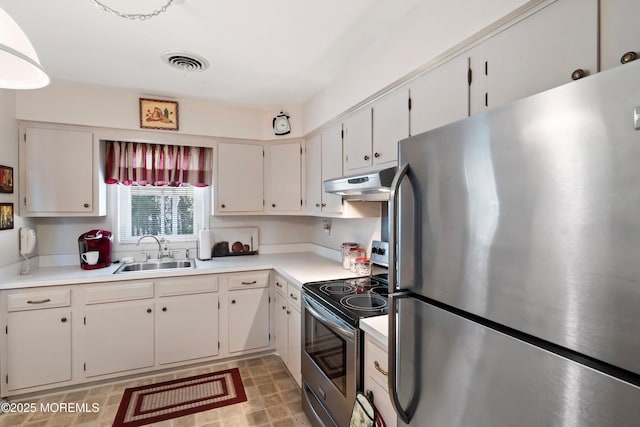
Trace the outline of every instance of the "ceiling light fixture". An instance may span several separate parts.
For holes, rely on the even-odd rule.
[[[26,35],[17,24],[4,10],[0,8],[0,88],[17,89],[32,89],[44,87],[50,82],[49,78],[43,69],[34,48]]]
[[[169,0],[159,9],[147,14],[131,13],[124,13],[110,7],[97,0],[90,0],[99,8],[104,11],[115,15],[120,17],[133,20],[137,19],[142,21],[150,19],[166,11],[168,7],[172,4],[174,0]]]

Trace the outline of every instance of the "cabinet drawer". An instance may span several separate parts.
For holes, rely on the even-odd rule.
[[[7,296],[7,307],[8,311],[15,311],[47,308],[60,307],[65,307],[70,305],[70,290],[68,289],[57,290],[51,289],[32,292],[12,293]]]
[[[141,283],[111,284],[87,288],[85,292],[86,299],[85,304],[96,304],[112,302],[133,300],[153,298],[154,293],[153,288],[154,282],[139,282]]]
[[[193,277],[188,277],[168,279],[160,281],[156,284],[158,296],[163,297],[178,295],[218,292],[218,276],[191,276]]]
[[[388,356],[387,349],[382,347],[377,342],[366,335],[365,342],[365,371],[367,376],[369,376],[381,386],[385,392],[388,390]]]
[[[265,271],[261,271],[252,273],[230,274],[229,277],[229,290],[238,289],[260,288],[267,287],[269,282],[269,270]]]
[[[287,297],[289,304],[296,308],[300,311],[301,295],[301,290],[295,286],[289,283],[287,289]]]
[[[280,276],[276,274],[274,279],[274,283],[276,291],[282,295],[285,296],[287,293],[287,289],[288,283]]]

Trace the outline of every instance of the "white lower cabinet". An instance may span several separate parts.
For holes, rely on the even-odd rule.
[[[300,290],[277,275],[275,281],[276,288],[275,305],[275,331],[276,351],[281,357],[290,372],[299,385],[301,385],[301,322],[300,299]]]
[[[300,309],[292,306],[288,314],[289,318],[288,329],[287,367],[300,387],[301,385],[301,314]]]
[[[161,299],[156,305],[157,360],[159,364],[167,364],[201,358],[216,356],[219,350],[218,327],[219,297],[214,293],[208,293],[173,297]]]
[[[397,418],[388,393],[388,357],[387,348],[369,335],[365,333],[365,349],[364,386],[365,392],[372,392],[374,404],[388,427],[397,427]]]
[[[87,377],[102,375],[150,367],[154,365],[154,328],[153,299],[139,301],[104,304],[88,307],[84,316],[83,350],[84,358],[83,368]]]
[[[227,327],[228,351],[234,353],[265,349],[270,346],[270,313],[269,276],[269,271],[258,271],[260,272],[241,273],[228,275]]]
[[[265,351],[273,349],[270,331],[270,269],[237,273],[167,277],[148,280],[133,280],[0,291],[0,316],[6,333],[0,336],[0,397],[22,394],[123,376],[150,372],[165,368]]]
[[[7,362],[5,378],[5,384],[9,390],[16,390],[49,384],[63,383],[71,380],[71,311],[69,307],[13,312],[8,313],[7,318],[6,336],[7,340]]]
[[[275,345],[276,351],[286,364],[288,353],[288,339],[289,333],[288,308],[286,296],[276,291],[275,300],[274,325]]]
[[[228,302],[228,345],[229,353],[234,353],[267,348],[270,344],[269,309],[269,291],[267,287],[260,289],[250,289],[233,291],[229,293]]]

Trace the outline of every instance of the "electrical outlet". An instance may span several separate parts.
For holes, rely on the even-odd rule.
[[[331,235],[331,221],[328,219],[323,219],[323,232],[329,236]]]

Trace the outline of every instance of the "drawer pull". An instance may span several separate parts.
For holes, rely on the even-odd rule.
[[[387,376],[388,376],[388,371],[383,370],[381,367],[379,362],[378,361],[374,361],[374,365],[375,369],[381,373],[382,375]]]
[[[292,298],[292,299],[297,301],[299,299],[292,293],[290,293],[290,298]]]
[[[276,286],[282,288],[283,286],[278,282],[276,282]]]
[[[30,304],[41,304],[50,302],[52,300],[49,298],[45,298],[47,299],[37,300],[28,300],[27,303]]]
[[[243,285],[252,285],[258,283],[256,282],[258,281],[254,280],[250,282],[246,282],[244,281],[240,283]]]

